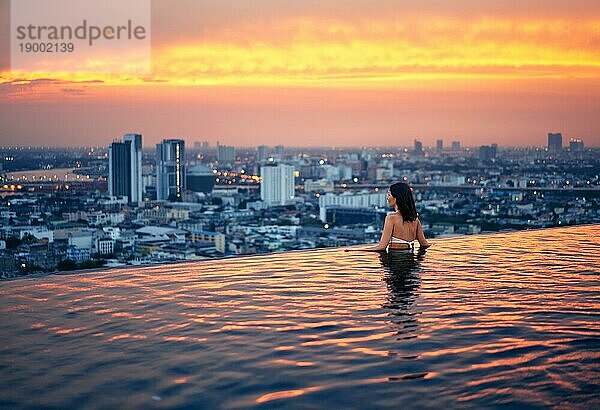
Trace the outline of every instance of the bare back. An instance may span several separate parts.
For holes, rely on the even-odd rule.
[[[418,230],[420,223],[418,218],[414,221],[407,221],[405,222],[400,214],[394,214],[392,221],[393,222],[392,237],[398,238],[408,242],[411,242],[417,239]]]
[[[386,215],[384,226],[379,244],[368,250],[376,251],[385,250],[388,246],[393,249],[411,249],[413,240],[418,240],[421,247],[428,247],[429,245],[424,235],[421,223],[418,218],[414,221],[405,223],[400,213]]]

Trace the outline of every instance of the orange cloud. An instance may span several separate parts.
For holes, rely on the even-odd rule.
[[[47,78],[76,82],[98,80],[107,85],[144,85],[169,84],[175,85],[288,86],[376,87],[380,85],[401,87],[429,80],[462,80],[551,79],[598,79],[600,75],[600,18],[586,20],[549,18],[533,19],[481,18],[473,19],[419,15],[400,19],[348,21],[312,18],[297,18],[279,22],[271,26],[242,26],[222,31],[184,43],[157,46],[153,50],[153,71],[151,76],[30,72],[3,72],[0,77],[5,83],[21,79],[33,80]],[[94,64],[110,63],[109,56],[95,60]]]

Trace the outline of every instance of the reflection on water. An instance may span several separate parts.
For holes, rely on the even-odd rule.
[[[419,264],[423,259],[426,251],[421,251],[416,255],[410,251],[391,251],[380,254],[380,261],[384,269],[383,278],[387,285],[389,292],[389,301],[383,306],[388,308],[404,312],[413,304],[420,282],[418,274],[419,270]]]
[[[0,408],[47,407],[125,408],[169,407],[218,408],[359,407],[458,407],[462,408],[527,407],[600,408],[598,393],[600,346],[600,288],[598,259],[600,225],[446,239],[438,241],[425,253],[398,252],[379,254],[330,249],[175,265],[129,268],[0,282]]]
[[[412,250],[391,250],[387,252],[382,252],[379,256],[380,262],[383,268],[383,277],[388,289],[388,297],[383,307],[390,310],[390,314],[400,339],[408,339],[417,337],[418,321],[415,313],[410,310],[416,299],[418,290],[420,283],[420,279],[419,275],[420,263],[424,258],[426,251],[420,249],[416,255]]]

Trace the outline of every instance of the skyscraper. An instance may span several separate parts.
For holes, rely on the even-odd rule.
[[[289,201],[294,198],[294,166],[282,164],[277,165],[276,164],[263,166],[261,168],[261,175],[262,179],[261,186],[261,199],[271,205],[284,205]]]
[[[579,152],[584,151],[584,143],[582,139],[574,138],[570,138],[569,143],[569,150],[572,152]]]
[[[443,150],[443,141],[442,139],[438,139],[436,142],[436,151],[438,152],[442,152]]]
[[[284,146],[280,144],[280,145],[275,146],[275,154],[281,158],[283,156],[284,152]]]
[[[560,133],[548,133],[548,151],[553,152],[558,152],[562,150],[562,134]]]
[[[267,159],[268,155],[268,147],[264,145],[261,145],[257,147],[257,161],[260,162],[264,161]]]
[[[186,185],[185,160],[185,142],[181,139],[164,139],[162,143],[156,145],[157,199],[160,200],[181,201]]]
[[[496,157],[497,144],[493,144],[492,146],[484,145],[480,146],[479,149],[478,153],[479,155],[479,159],[483,161],[489,161],[492,159]]]
[[[418,140],[415,139],[414,142],[414,153],[417,155],[421,155],[423,152],[422,142]]]
[[[231,164],[235,162],[235,158],[236,156],[235,151],[235,147],[231,146],[221,145],[217,141],[217,161],[221,164]]]
[[[124,134],[122,142],[116,141],[109,145],[109,174],[108,187],[110,196],[124,197],[128,198],[129,203],[138,203],[142,201],[142,134]]]
[[[498,151],[498,147],[497,143],[492,143],[490,146],[490,147],[492,158],[496,158],[497,156]]]
[[[451,145],[453,151],[459,151],[460,149],[460,141],[453,141]]]

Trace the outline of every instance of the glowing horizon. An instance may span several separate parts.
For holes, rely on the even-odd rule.
[[[489,119],[478,123],[474,110],[497,110],[500,124],[510,121],[502,116],[520,114],[506,105],[509,100],[535,111],[532,121],[549,120],[535,128],[522,117],[523,131],[519,131],[514,124],[494,133],[508,137],[504,145],[544,145],[540,139],[549,131],[562,131],[566,138],[573,136],[583,138],[588,146],[600,146],[600,126],[589,114],[600,110],[600,16],[591,15],[585,17],[480,15],[476,17],[414,13],[399,17],[357,18],[306,16],[290,16],[276,21],[246,22],[179,38],[156,38],[152,48],[152,73],[145,75],[0,71],[0,105],[3,111],[18,111],[22,116],[28,106],[34,106],[47,118],[51,105],[63,106],[65,115],[90,107],[83,114],[90,119],[92,106],[130,107],[134,104],[152,110],[151,103],[163,103],[172,118],[187,117],[186,124],[148,118],[149,123],[140,125],[138,120],[126,127],[119,113],[106,109],[116,124],[105,141],[131,128],[150,135],[151,140],[161,139],[161,135],[188,135],[191,140],[222,140],[230,145],[247,138],[268,144],[282,134],[287,146],[302,136],[300,130],[288,131],[301,125],[307,134],[321,133],[321,137],[309,139],[309,146],[331,137],[341,145],[350,138],[372,139],[363,132],[372,128],[374,139],[382,140],[378,145],[390,145],[394,134],[429,139],[465,135],[467,144],[477,145],[477,128],[480,135],[488,133]],[[403,101],[399,109],[409,108],[406,125],[399,125],[385,102]],[[337,111],[362,116],[361,134],[349,130]],[[15,138],[7,133],[32,134],[25,124],[9,124],[1,137],[8,142]],[[228,116],[242,116],[247,125],[234,126],[222,120]],[[441,123],[434,126],[427,121],[428,110],[433,111]],[[269,113],[285,110],[288,121],[273,115],[270,126]],[[99,56],[92,64],[110,64],[110,56]],[[204,121],[188,119],[199,112]],[[423,97],[432,100],[432,106],[423,105]],[[212,135],[201,137],[190,135],[195,132]],[[522,139],[535,133],[538,140]],[[101,143],[101,135],[94,135],[94,142]],[[329,101],[333,106],[323,108],[323,101]],[[368,145],[355,140],[354,145]],[[260,124],[249,118],[260,118]],[[463,126],[454,123],[462,119]]]
[[[315,85],[328,87],[347,86],[368,86],[381,81],[465,79],[587,78],[600,79],[600,43],[592,41],[600,36],[600,19],[577,21],[566,19],[532,20],[479,18],[475,20],[428,16],[405,18],[401,20],[350,22],[332,21],[322,24],[316,19],[294,19],[263,29],[241,26],[235,36],[215,32],[214,38],[192,40],[186,43],[159,44],[153,47],[153,72],[148,75],[81,74],[65,72],[0,72],[4,81],[23,82],[48,78],[72,82],[93,81],[108,85],[172,84],[177,85],[257,85],[266,86]],[[94,61],[93,65],[111,64],[108,56]]]

